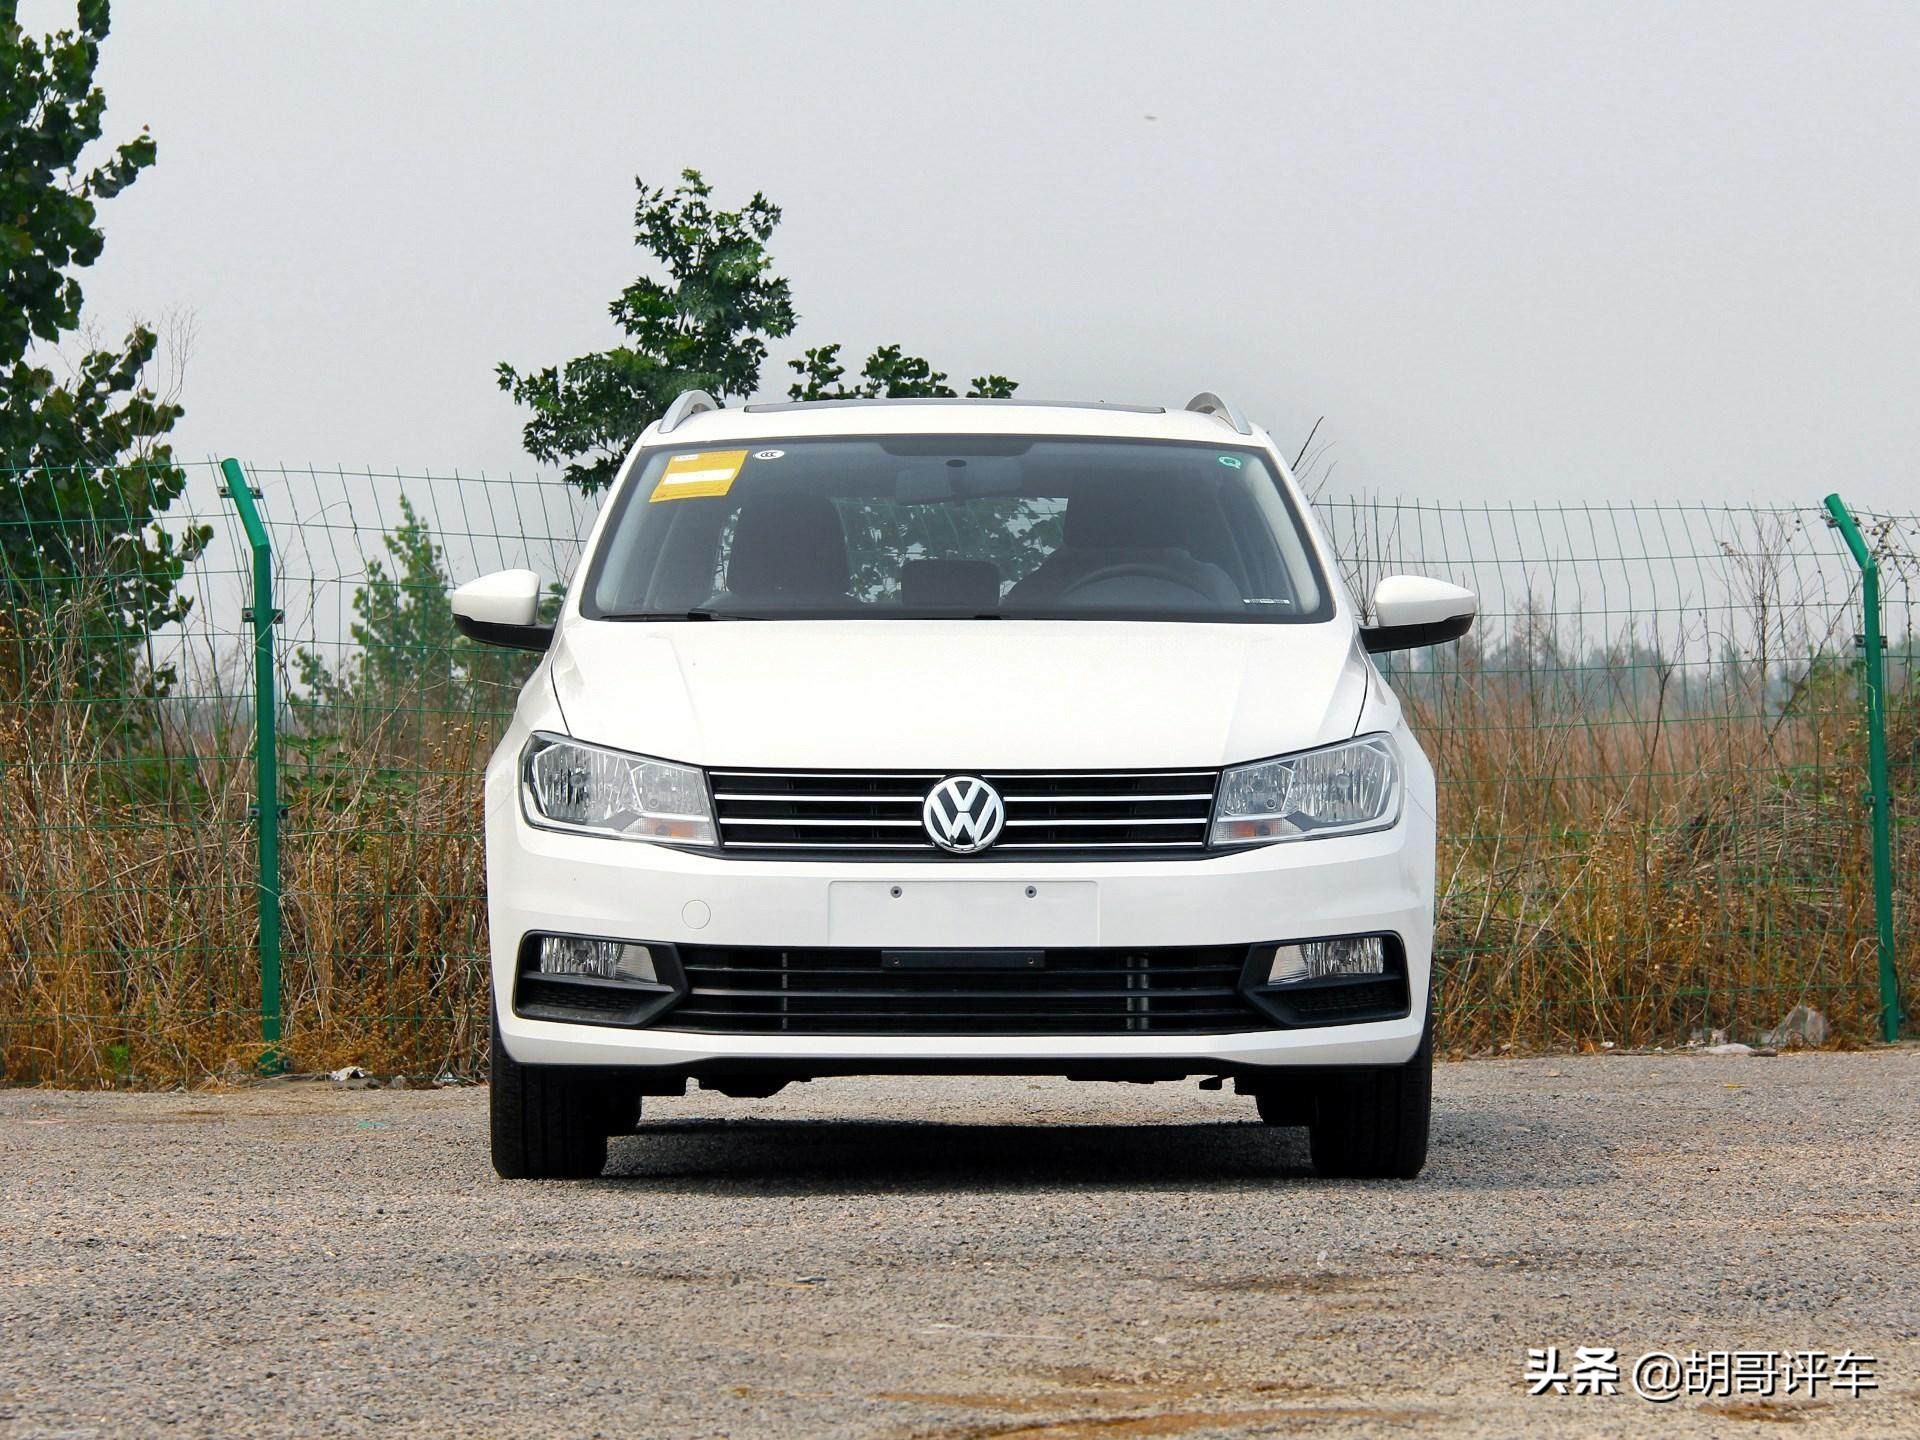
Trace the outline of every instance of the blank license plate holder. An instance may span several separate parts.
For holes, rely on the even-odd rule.
[[[903,880],[899,881],[832,881],[828,891],[828,932],[830,946],[906,950],[1037,950],[1099,945],[1098,881]]]

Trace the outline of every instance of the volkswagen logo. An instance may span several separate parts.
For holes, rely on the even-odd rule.
[[[922,811],[923,825],[933,842],[942,849],[959,854],[975,853],[991,846],[1003,827],[1005,814],[1002,798],[994,788],[982,779],[965,775],[943,778],[926,796]]]

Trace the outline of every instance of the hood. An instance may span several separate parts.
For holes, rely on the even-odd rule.
[[[1348,620],[1295,625],[1050,621],[870,621],[602,622],[575,618],[563,626],[551,658],[550,674],[568,730],[576,738],[671,760],[716,767],[991,769],[1213,767],[1339,740],[1354,734],[1366,689],[1366,666]]]

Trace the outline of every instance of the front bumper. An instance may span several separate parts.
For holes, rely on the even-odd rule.
[[[1199,1073],[1242,1073],[1261,1066],[1393,1065],[1409,1059],[1421,1039],[1429,984],[1434,884],[1432,820],[1410,804],[1396,828],[1372,834],[1258,847],[1198,860],[1011,863],[735,860],[648,844],[560,834],[528,827],[512,802],[489,805],[487,869],[494,994],[503,1041],[520,1063],[679,1068],[773,1066],[798,1074],[920,1069],[1092,1073],[1126,1062]],[[652,1027],[629,1029],[529,1019],[513,1014],[512,987],[522,938],[536,930],[689,945],[797,947],[892,946],[923,949],[1024,946],[1159,947],[1250,944],[1374,931],[1400,936],[1412,1005],[1408,1016],[1388,1021],[1217,1034],[955,1035],[712,1034],[673,1030],[671,1011]]]

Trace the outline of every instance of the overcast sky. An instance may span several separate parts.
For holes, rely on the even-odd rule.
[[[730,204],[760,188],[787,212],[772,247],[804,319],[762,379],[783,392],[782,360],[810,343],[899,341],[959,378],[999,369],[1034,396],[1180,403],[1200,388],[1231,394],[1287,444],[1325,414],[1335,488],[1464,499],[1659,497],[1814,501],[1836,487],[1858,502],[1912,508],[1920,497],[1915,345],[1920,332],[1920,8],[1858,5],[1040,5],[241,3],[119,0],[102,74],[114,138],[151,125],[160,163],[104,211],[108,251],[86,280],[91,315],[104,329],[183,307],[197,319],[180,449],[274,460],[528,473],[515,407],[493,385],[494,363],[549,364],[616,341],[605,303],[639,266],[630,231],[634,181],[700,167]],[[47,29],[72,7],[28,0],[24,22]]]

